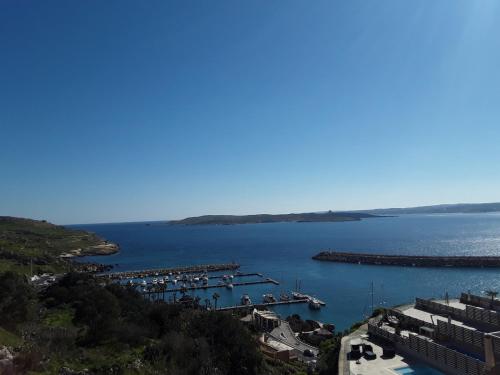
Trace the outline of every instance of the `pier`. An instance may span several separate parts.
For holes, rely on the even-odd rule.
[[[233,271],[239,269],[240,265],[235,263],[230,263],[228,264],[212,264],[202,265],[184,266],[159,269],[151,269],[135,271],[131,271],[115,272],[96,275],[96,277],[114,280],[115,279],[124,279],[141,278],[159,276],[165,276],[171,274],[188,274],[212,272],[223,271]]]
[[[167,289],[166,286],[162,286],[157,284],[149,291],[142,291],[141,294],[150,294],[167,293],[180,292],[192,290],[203,290],[215,288],[225,288],[227,284],[207,285],[198,285],[194,286],[178,287],[170,289]],[[266,284],[270,283],[275,285],[279,285],[279,282],[270,278],[266,278],[263,280],[249,281],[232,283],[233,287],[253,285],[262,284]]]
[[[240,305],[225,307],[218,308],[217,311],[230,311],[244,309],[248,308],[249,309],[257,308],[257,309],[265,307],[270,307],[280,305],[287,305],[304,303],[308,303],[310,301],[305,299],[297,300],[292,300],[294,299],[287,301],[282,301],[263,303],[244,305]]]
[[[410,267],[474,267],[478,268],[487,267],[500,267],[500,256],[434,256],[412,255],[395,255],[345,252],[325,251],[313,256],[314,260],[347,263],[377,265],[405,266]]]

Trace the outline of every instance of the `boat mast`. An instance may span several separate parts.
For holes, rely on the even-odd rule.
[[[374,285],[372,280],[371,285],[371,299],[372,315],[374,311]]]

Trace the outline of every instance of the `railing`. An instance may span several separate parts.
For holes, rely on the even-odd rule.
[[[419,357],[431,364],[448,372],[459,375],[485,375],[485,364],[474,358],[448,348],[444,346],[412,334],[407,338],[402,337],[369,323],[368,326],[368,331],[370,334],[394,343],[397,349],[404,351],[411,355]]]

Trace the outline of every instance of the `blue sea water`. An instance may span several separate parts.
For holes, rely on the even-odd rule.
[[[278,297],[280,292],[293,290],[299,279],[302,291],[316,296],[326,302],[327,306],[318,311],[311,311],[306,304],[274,307],[283,317],[298,312],[302,317],[334,323],[338,329],[346,328],[369,313],[371,306],[371,282],[374,284],[374,306],[391,306],[411,302],[416,296],[442,298],[447,291],[451,297],[468,290],[479,293],[487,289],[500,289],[500,269],[432,268],[420,268],[347,264],[314,261],[310,257],[324,249],[392,254],[459,255],[500,255],[500,214],[452,214],[447,215],[405,215],[398,217],[376,218],[353,222],[327,223],[291,223],[251,224],[227,226],[172,226],[157,222],[78,225],[74,227],[92,231],[120,245],[122,251],[112,256],[87,257],[86,260],[115,265],[116,271],[233,261],[239,263],[243,272],[260,272],[281,282],[279,286],[269,284],[234,288],[231,292],[222,287],[216,290],[221,296],[219,305],[238,305],[242,293],[248,293],[254,301],[260,302],[264,293],[272,293]],[[199,293],[202,299],[210,298],[214,289]]]
[[[423,366],[416,366],[411,365],[413,366],[400,367],[400,368],[393,369],[397,374],[402,375],[443,375],[443,373],[432,368]]]

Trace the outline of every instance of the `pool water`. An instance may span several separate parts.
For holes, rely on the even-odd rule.
[[[397,374],[404,375],[443,375],[443,373],[439,371],[432,368],[421,366],[404,366],[406,367],[401,367],[393,369]]]

